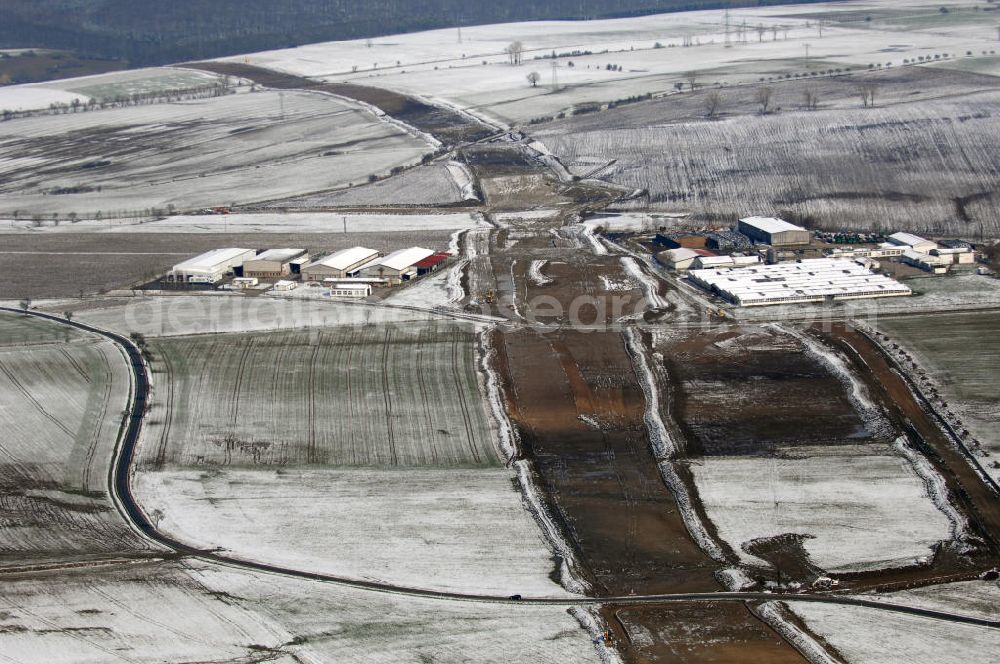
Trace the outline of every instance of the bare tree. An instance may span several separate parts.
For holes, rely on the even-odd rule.
[[[713,90],[706,95],[704,102],[707,117],[712,118],[715,116],[722,104],[722,95],[717,91]]]
[[[27,312],[31,307],[32,302],[30,297],[25,297],[19,302],[19,306],[23,312]]]
[[[63,312],[63,313],[65,320],[70,321],[72,320],[73,316],[73,311],[69,310],[67,310]]]
[[[692,92],[696,90],[699,85],[696,72],[690,72],[685,75],[685,78],[689,86],[689,88]]]
[[[866,108],[875,106],[876,94],[878,90],[878,86],[873,82],[868,82],[859,87],[859,93],[864,107]]]
[[[755,99],[760,108],[760,113],[766,115],[769,111],[771,102],[773,95],[773,88],[766,86],[756,89]]]
[[[523,58],[524,46],[521,41],[514,41],[505,48],[505,52],[508,56],[509,62],[512,65],[516,66],[521,64]]]
[[[536,87],[541,77],[538,72],[532,71],[534,72],[529,73],[526,78],[531,85],[531,87]]]
[[[759,42],[763,42],[764,36],[766,32],[766,28],[763,24],[759,24],[756,29]]]
[[[803,94],[804,107],[808,110],[815,110],[818,105],[818,93],[813,89],[806,89]]]

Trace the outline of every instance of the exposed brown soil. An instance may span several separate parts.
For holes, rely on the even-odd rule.
[[[758,619],[744,606],[739,604],[718,602],[714,603],[683,603],[629,607],[604,607],[601,614],[612,628],[616,639],[615,644],[628,663],[668,663],[735,662],[751,664],[800,664],[807,661],[767,625]]]
[[[375,106],[391,116],[432,135],[446,145],[453,145],[480,140],[495,133],[493,129],[451,109],[433,106],[403,94],[379,88],[347,83],[327,83],[246,64],[231,62],[198,62],[185,65],[190,68],[249,79],[267,87],[277,89],[299,89],[326,92],[354,99]]]
[[[717,590],[719,586],[712,575],[718,567],[691,541],[673,498],[660,477],[643,422],[645,400],[620,334],[561,331],[547,334],[526,330],[502,335],[512,414],[521,431],[524,453],[534,461],[553,510],[578,554],[580,563],[590,574],[595,596]]]
[[[839,380],[813,359],[803,354],[793,339],[764,330],[751,330],[732,327],[694,333],[662,347],[673,396],[672,418],[684,434],[688,456],[741,455],[772,454],[776,446],[850,443],[869,436]]]

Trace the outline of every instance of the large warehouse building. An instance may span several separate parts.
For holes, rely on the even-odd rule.
[[[339,279],[347,277],[365,265],[379,258],[381,254],[375,250],[362,247],[354,247],[336,252],[307,265],[302,270],[303,279],[307,281],[321,281],[325,279]]]
[[[219,282],[226,275],[256,256],[256,250],[241,248],[222,248],[209,251],[175,265],[167,275],[167,281],[187,283],[200,283],[207,284]]]
[[[750,217],[739,220],[737,230],[744,235],[755,241],[777,247],[784,246],[809,245],[810,241],[810,234],[808,230],[780,219],[767,217]]]
[[[418,276],[417,264],[435,254],[433,250],[415,247],[394,252],[382,258],[375,259],[361,268],[359,272],[362,277],[386,279],[390,286],[397,285],[402,282]]]
[[[824,258],[803,260],[798,262],[750,267],[696,270],[689,271],[688,278],[695,284],[739,306],[755,306],[903,296],[912,295],[910,288],[888,277],[872,273],[867,267],[855,261]]]
[[[243,266],[243,276],[247,277],[268,278],[279,278],[291,274],[291,266],[292,262],[306,255],[306,249],[288,248],[268,250],[245,262]]]

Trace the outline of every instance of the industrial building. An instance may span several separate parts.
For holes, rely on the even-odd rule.
[[[309,264],[302,268],[303,279],[307,281],[322,281],[328,279],[346,278],[358,270],[363,266],[377,259],[381,256],[380,252],[363,247],[352,247],[334,253]]]
[[[394,252],[384,257],[375,259],[361,267],[357,272],[363,277],[385,279],[389,285],[393,286],[418,276],[416,264],[434,255],[434,251],[418,247],[413,247]]]
[[[720,256],[699,254],[692,262],[689,269],[696,270],[718,268],[724,268],[745,267],[761,263],[759,256]]]
[[[297,259],[306,255],[306,249],[288,248],[268,250],[247,261],[243,264],[243,276],[247,277],[268,278],[278,278],[292,274],[291,264]]]
[[[166,277],[168,282],[210,284],[218,282],[257,255],[254,249],[236,248],[222,248],[209,251],[175,265]]]
[[[810,234],[808,230],[780,219],[767,217],[750,217],[739,220],[737,231],[755,241],[777,247],[785,246],[808,245],[810,241]]]
[[[700,255],[697,251],[689,248],[674,248],[661,252],[657,255],[657,259],[669,269],[676,271],[684,271],[690,268],[692,264]]]
[[[925,271],[935,274],[945,274],[954,261],[951,256],[943,257],[922,253],[912,250],[906,250],[902,256],[902,261],[907,264]]]
[[[863,247],[838,247],[825,250],[824,254],[832,258],[878,258],[899,257],[907,250],[901,246],[884,243],[875,248]]]
[[[372,283],[359,280],[346,282],[334,280],[328,281],[330,287],[329,296],[336,298],[344,298],[359,299],[367,297],[372,294]]]
[[[970,248],[958,246],[950,247],[939,246],[938,248],[931,250],[930,255],[935,257],[948,259],[950,264],[961,265],[971,265],[975,263],[975,252]]]
[[[888,242],[893,245],[911,249],[916,252],[927,254],[932,250],[937,248],[937,243],[912,234],[903,232],[898,232],[888,237]]]
[[[912,295],[912,291],[906,286],[888,277],[875,274],[859,262],[827,258],[817,258],[795,262],[751,267],[690,270],[687,278],[694,284],[739,306],[757,306],[887,297]]]

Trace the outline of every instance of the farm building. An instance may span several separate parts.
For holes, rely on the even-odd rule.
[[[364,277],[386,279],[389,285],[397,285],[401,282],[414,278],[419,274],[416,264],[434,255],[434,251],[418,247],[413,247],[394,252],[384,257],[376,259],[361,267],[358,271],[360,275]]]
[[[748,237],[752,240],[774,246],[808,245],[810,241],[810,235],[808,230],[780,219],[767,217],[750,217],[739,220],[737,228],[738,232]]]
[[[275,282],[273,286],[273,290],[278,291],[289,291],[294,290],[296,286],[296,282],[288,280],[280,280]]]
[[[888,237],[889,244],[911,249],[912,251],[925,254],[937,248],[937,243],[912,234],[903,232],[898,232]]]
[[[255,250],[240,248],[222,248],[209,251],[175,265],[166,277],[168,281],[188,283],[216,283],[235,269],[242,266],[256,255]]]
[[[683,271],[689,269],[694,261],[699,257],[699,253],[693,249],[687,248],[674,248],[661,252],[657,255],[657,259],[669,269],[677,271]]]
[[[912,290],[888,277],[874,274],[865,266],[853,261],[825,258],[818,258],[789,263],[751,267],[693,270],[688,273],[688,279],[693,283],[739,306],[757,306],[912,295]]]
[[[334,253],[309,264],[302,268],[303,279],[307,281],[320,281],[347,277],[365,265],[380,257],[380,252],[363,247],[352,247]]]
[[[451,258],[451,254],[447,252],[438,252],[429,257],[417,262],[415,265],[417,267],[418,275],[422,275],[430,273],[436,270],[439,266],[450,258]]]
[[[245,262],[243,266],[243,277],[274,278],[291,275],[291,263],[306,254],[306,249],[286,248],[268,250]]]

